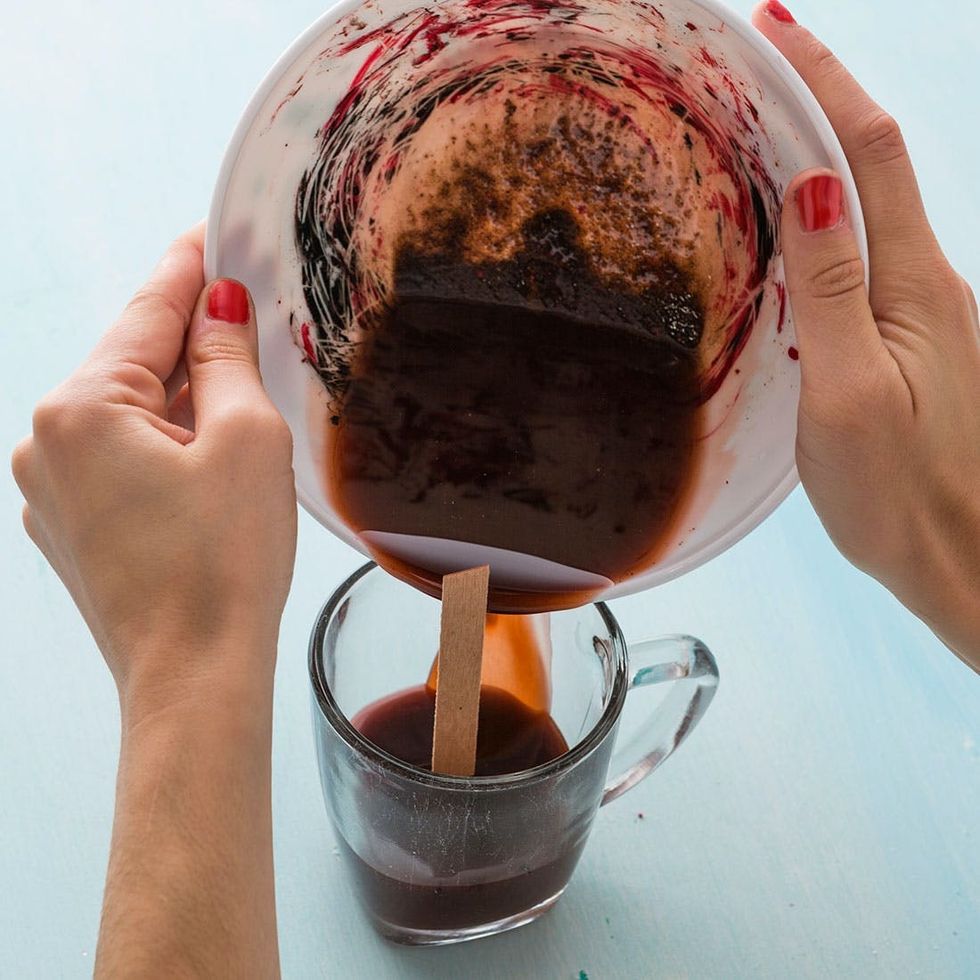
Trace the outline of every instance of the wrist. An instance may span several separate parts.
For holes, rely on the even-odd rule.
[[[231,724],[244,729],[264,729],[270,725],[276,648],[275,638],[241,637],[229,632],[190,640],[158,635],[143,638],[115,659],[120,668],[114,669],[120,700],[121,719],[124,732],[136,728],[182,726],[193,728],[209,718],[220,724]]]
[[[976,593],[969,602],[963,598],[963,593],[956,582],[946,579],[924,593],[921,589],[907,595],[897,590],[893,590],[897,598],[922,620],[947,647],[976,672],[980,674],[980,616]]]
[[[980,671],[980,527],[980,506],[967,494],[947,495],[941,506],[925,507],[917,519],[908,523],[912,552],[892,587],[896,597],[927,624],[948,647],[975,670]]]

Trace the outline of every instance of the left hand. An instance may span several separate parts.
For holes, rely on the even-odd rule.
[[[13,472],[25,497],[24,522],[28,532],[64,582],[86,620],[117,682],[123,706],[162,704],[197,684],[208,671],[223,669],[230,657],[271,684],[280,618],[291,578],[296,536],[296,503],[288,428],[264,392],[258,370],[256,324],[248,291],[236,281],[220,280],[205,288],[202,264],[203,224],[179,238],[85,363],[42,401],[35,410],[33,432],[14,452]]]

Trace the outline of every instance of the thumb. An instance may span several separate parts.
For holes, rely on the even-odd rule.
[[[219,418],[234,416],[257,401],[262,405],[267,401],[259,373],[257,333],[253,306],[246,287],[234,279],[218,279],[209,284],[202,293],[196,307],[186,340],[185,359],[189,389],[196,426],[199,432],[204,431]]]
[[[839,390],[852,370],[863,375],[870,360],[879,358],[885,351],[868,299],[864,265],[846,211],[841,179],[831,171],[808,171],[798,176],[787,189],[782,216],[782,235],[787,287],[799,349],[804,395],[808,389]]]

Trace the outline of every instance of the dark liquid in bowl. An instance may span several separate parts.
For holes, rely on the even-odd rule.
[[[507,261],[471,266],[451,254],[401,249],[396,256],[394,301],[369,327],[356,357],[332,438],[332,497],[342,517],[355,531],[383,531],[469,542],[542,558],[616,582],[651,564],[665,547],[694,470],[701,398],[696,351],[703,316],[684,273],[664,259],[650,274],[651,285],[642,293],[614,292],[593,277],[579,243],[579,232],[573,217],[561,210],[537,215],[524,226],[524,250]],[[586,594],[567,602],[544,586],[539,594],[505,594],[492,588],[490,606],[495,611],[547,610],[588,600]],[[379,563],[437,594],[442,575],[405,564],[373,547]]]

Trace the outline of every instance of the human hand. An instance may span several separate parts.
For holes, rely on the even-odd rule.
[[[149,707],[178,697],[213,673],[233,666],[271,683],[280,618],[291,578],[296,536],[296,507],[289,430],[263,390],[258,370],[256,324],[247,291],[238,283],[222,280],[203,288],[203,224],[180,237],[85,363],[37,405],[32,434],[15,449],[12,471],[27,501],[24,511],[25,528],[62,579],[85,618],[118,684],[124,712],[134,704]]]
[[[947,262],[930,228],[900,130],[823,45],[795,21],[780,3],[768,2],[755,9],[753,23],[788,59],[820,102],[842,143],[858,188],[868,232],[870,293],[865,289],[865,270],[848,220],[839,179],[829,170],[798,174],[787,190],[781,227],[787,279],[797,332],[802,380],[796,457],[802,483],[833,541],[849,560],[881,581],[974,669],[980,670],[980,378],[980,327],[974,293]]]

